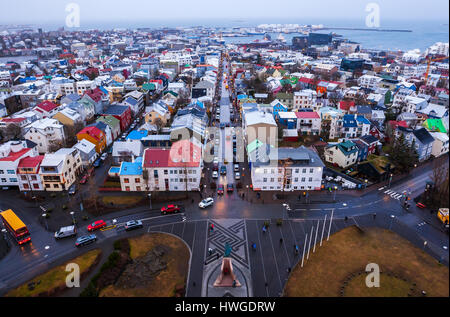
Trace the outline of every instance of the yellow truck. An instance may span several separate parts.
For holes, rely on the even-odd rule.
[[[447,208],[440,208],[438,211],[437,215],[441,222],[448,228],[449,224],[449,209]]]

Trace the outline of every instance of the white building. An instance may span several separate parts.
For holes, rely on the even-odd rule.
[[[251,175],[253,190],[258,191],[283,190],[287,191],[304,190],[320,190],[324,165],[317,154],[313,151],[302,146],[298,148],[280,148],[270,151],[269,146],[261,143],[261,145],[253,149],[248,155],[251,165]],[[266,156],[270,159],[267,162],[262,158]]]
[[[39,153],[49,153],[50,147],[53,144],[61,144],[61,147],[65,141],[65,136],[64,127],[58,120],[50,118],[43,118],[45,119],[38,120],[25,127],[25,131],[24,138],[33,142],[37,144],[37,148]]]

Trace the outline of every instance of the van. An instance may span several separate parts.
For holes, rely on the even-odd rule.
[[[77,232],[75,226],[73,225],[71,226],[64,227],[60,228],[56,233],[55,231],[55,239],[59,239],[63,238],[76,236]]]

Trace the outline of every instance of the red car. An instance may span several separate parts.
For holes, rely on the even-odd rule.
[[[176,213],[180,212],[180,208],[176,205],[168,205],[166,206],[161,208],[161,213],[165,215],[165,214],[172,213]]]
[[[218,186],[217,193],[219,195],[223,195],[224,193],[224,186],[223,184],[219,184]]]
[[[88,225],[87,229],[89,232],[106,227],[106,222],[103,220],[98,220],[98,221],[91,223],[93,224]]]
[[[424,208],[426,208],[426,205],[421,203],[417,203],[416,206],[423,209]]]
[[[80,181],[80,184],[85,184],[86,183],[88,179],[88,175],[84,175]]]

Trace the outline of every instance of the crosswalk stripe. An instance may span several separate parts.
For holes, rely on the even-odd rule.
[[[391,191],[392,190],[387,190],[383,193],[389,194]]]

